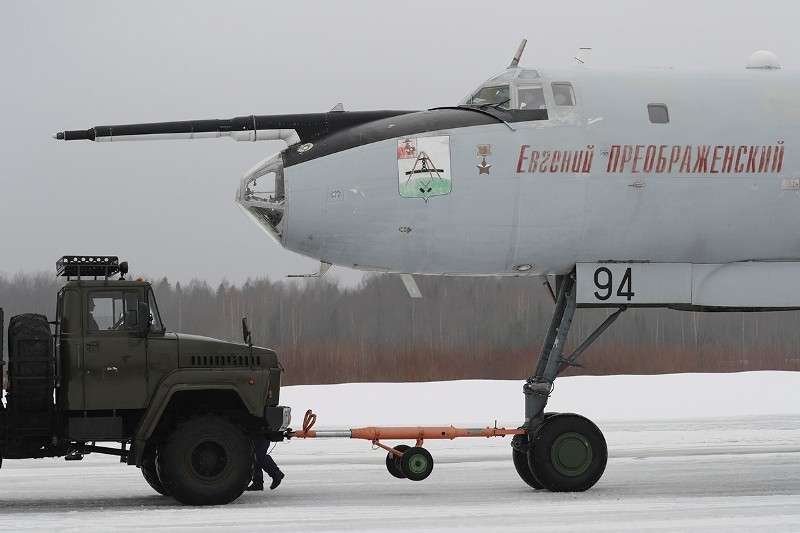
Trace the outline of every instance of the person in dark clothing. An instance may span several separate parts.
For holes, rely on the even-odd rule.
[[[88,301],[89,319],[89,325],[88,329],[91,331],[95,331],[99,330],[98,324],[96,322],[93,316],[93,312],[95,307],[94,299],[91,297]]]
[[[268,453],[269,440],[262,434],[258,434],[253,437],[254,450],[252,482],[246,489],[248,491],[260,491],[264,489],[264,484],[263,471],[272,479],[269,489],[273,490],[278,487],[285,476],[273,459]]]

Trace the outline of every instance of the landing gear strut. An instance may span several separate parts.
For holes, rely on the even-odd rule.
[[[545,489],[556,492],[575,492],[587,490],[599,480],[603,473],[607,462],[608,452],[604,437],[596,425],[584,417],[574,414],[544,412],[555,378],[575,361],[616,319],[627,308],[623,307],[607,318],[569,357],[563,357],[563,348],[577,307],[575,276],[574,272],[568,276],[557,276],[558,296],[553,316],[534,371],[523,387],[525,398],[525,422],[522,427],[527,434],[515,436],[512,440],[512,458],[516,469],[522,480],[535,489]]]

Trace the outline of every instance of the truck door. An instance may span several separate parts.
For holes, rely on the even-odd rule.
[[[88,292],[84,329],[83,358],[84,403],[85,409],[132,409],[144,407],[146,397],[146,371],[147,365],[146,340],[136,335],[138,316],[138,303],[142,296],[135,289],[121,290],[109,290],[99,289]],[[147,320],[147,316],[140,319]]]

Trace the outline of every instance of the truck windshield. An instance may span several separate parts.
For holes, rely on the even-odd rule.
[[[150,331],[162,333],[165,329],[161,321],[152,287],[148,292],[147,300],[148,302],[151,317],[152,321],[150,325]]]

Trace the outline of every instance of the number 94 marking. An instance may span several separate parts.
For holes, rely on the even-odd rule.
[[[605,267],[600,267],[595,270],[594,275],[594,281],[595,287],[599,290],[594,292],[595,297],[601,301],[607,301],[612,295],[614,284],[613,276],[611,270]],[[635,294],[632,289],[632,278],[631,269],[629,266],[625,271],[619,284],[616,291],[616,296],[626,298],[629,302]]]

